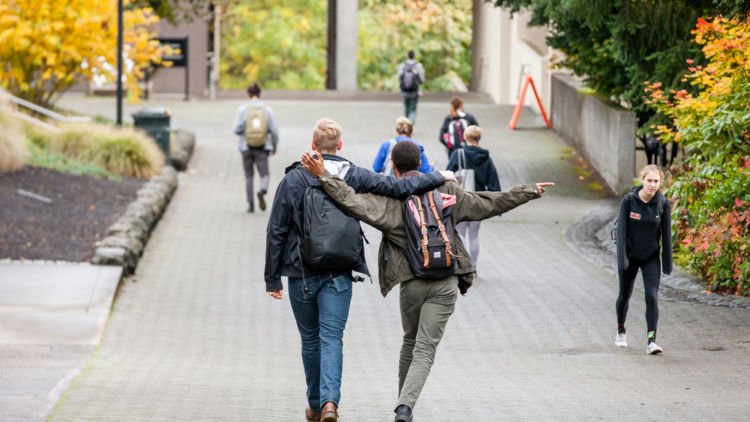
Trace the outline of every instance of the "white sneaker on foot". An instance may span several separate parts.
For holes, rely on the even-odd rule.
[[[654,342],[649,342],[647,348],[647,354],[659,354],[663,352],[663,349]]]
[[[627,337],[626,333],[619,333],[619,331],[616,335],[615,344],[615,346],[624,348],[628,346],[627,341]]]

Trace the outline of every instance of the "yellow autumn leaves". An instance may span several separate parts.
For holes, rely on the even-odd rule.
[[[52,103],[57,95],[67,89],[82,77],[91,78],[98,76],[110,82],[116,80],[113,71],[116,64],[117,1],[113,0],[69,0],[64,2],[52,0],[2,0],[0,7],[0,84],[12,93],[35,103],[45,105]],[[158,43],[152,39],[156,36],[154,28],[159,18],[148,8],[126,10],[124,14],[124,52],[127,70],[126,83],[131,97],[136,99],[139,91],[138,78],[143,77],[143,70],[153,62],[158,62],[162,54]]]

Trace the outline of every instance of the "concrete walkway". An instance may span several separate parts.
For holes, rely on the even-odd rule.
[[[656,357],[646,355],[643,294],[633,294],[629,323],[631,348],[614,348],[616,278],[570,249],[561,233],[600,202],[590,197],[563,156],[564,145],[549,131],[541,129],[506,130],[511,108],[469,103],[466,108],[477,115],[485,130],[483,145],[491,150],[505,189],[522,182],[552,180],[559,185],[543,198],[482,225],[478,283],[459,302],[414,415],[418,421],[617,420],[748,420],[750,369],[750,311],[662,300],[659,339],[666,353]],[[57,421],[220,421],[303,421],[305,385],[299,352],[299,338],[287,299],[280,303],[265,296],[263,278],[266,213],[245,214],[241,162],[230,126],[238,100],[218,102],[160,102],[173,110],[173,125],[196,130],[198,145],[188,172],[180,175],[180,188],[149,242],[135,276],[122,288],[99,349],[62,398],[51,419]],[[341,416],[343,421],[391,421],[397,392],[397,362],[401,335],[397,292],[383,300],[375,282],[357,285],[346,336]],[[271,101],[282,129],[280,152],[272,160],[272,187],[281,179],[283,168],[309,146],[312,125],[319,117],[330,116],[344,125],[344,156],[361,165],[369,165],[381,141],[391,136],[394,119],[402,112],[400,103],[365,102],[281,101]],[[447,158],[436,138],[448,104],[423,102],[419,107],[416,138],[425,144],[428,156],[442,168]],[[72,98],[64,99],[62,106],[96,114],[112,114],[112,101]],[[368,262],[375,269],[379,235],[369,232]],[[520,127],[541,127],[526,109]]]
[[[119,267],[90,265],[85,263],[61,263],[36,261],[14,262],[0,260],[0,420],[8,422],[44,420],[58,402],[61,393],[78,373],[99,343],[122,271]]]

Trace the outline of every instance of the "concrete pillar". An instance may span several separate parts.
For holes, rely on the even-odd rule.
[[[335,70],[336,90],[353,91],[357,90],[357,58],[358,36],[358,22],[357,18],[358,10],[358,1],[348,0],[336,0],[336,61]]]
[[[472,67],[472,77],[471,86],[473,91],[489,93],[494,101],[500,103],[509,103],[512,74],[510,64],[512,34],[509,13],[481,0],[473,0]]]

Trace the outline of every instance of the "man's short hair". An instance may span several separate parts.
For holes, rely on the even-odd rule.
[[[413,132],[413,126],[411,122],[407,117],[402,116],[398,118],[397,117],[395,131],[396,129],[397,134],[406,136],[410,137]]]
[[[410,59],[414,59],[415,55],[415,54],[414,50],[409,50],[407,54],[407,57]]]
[[[247,88],[247,92],[250,97],[260,97],[261,92],[261,88],[260,87],[257,83],[253,83]]]
[[[329,151],[335,151],[338,147],[342,133],[342,128],[338,123],[331,119],[327,118],[322,118],[316,124],[313,133],[313,140],[316,150]]]
[[[419,169],[420,164],[420,158],[421,154],[420,149],[415,143],[408,141],[397,142],[394,146],[391,152],[391,159],[392,157],[394,167],[401,173]]]
[[[464,133],[464,137],[467,141],[478,142],[480,141],[482,136],[482,132],[481,128],[475,125],[470,125],[472,126],[467,127]]]

